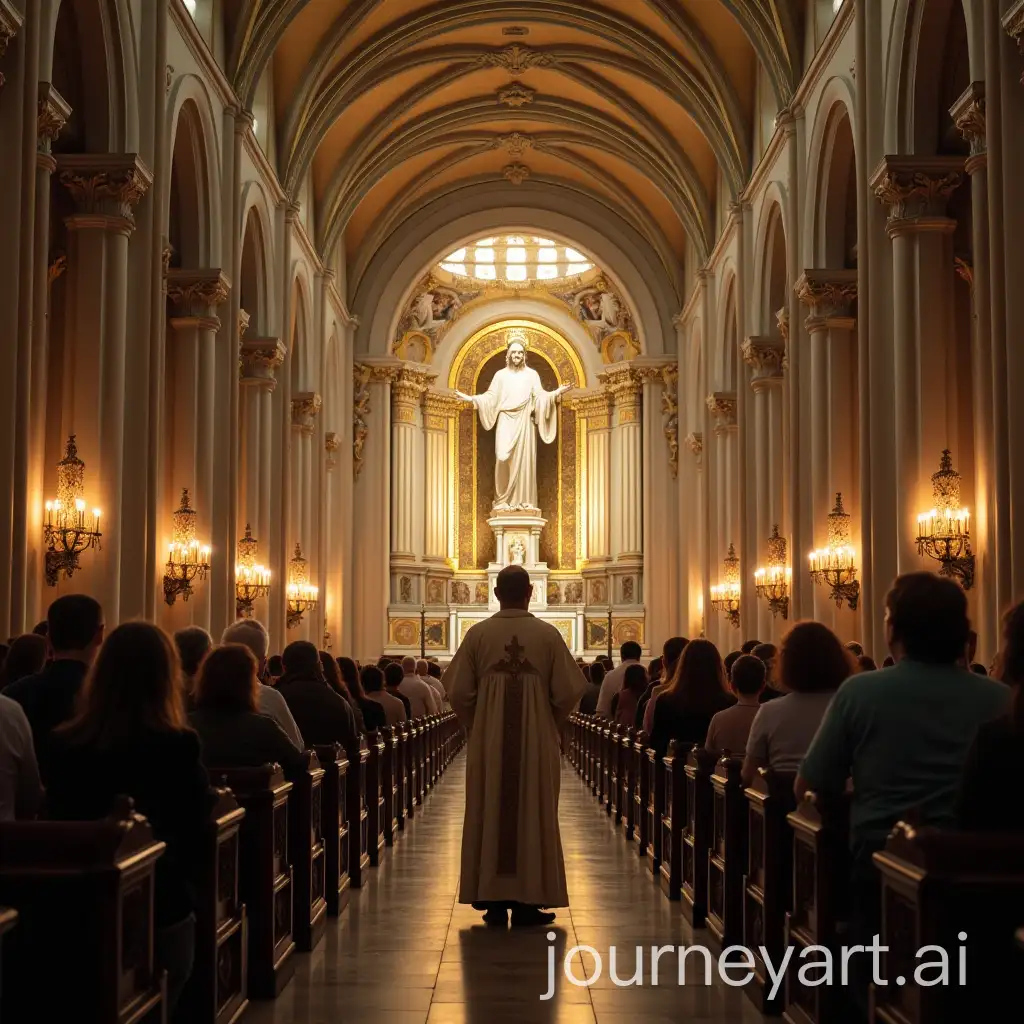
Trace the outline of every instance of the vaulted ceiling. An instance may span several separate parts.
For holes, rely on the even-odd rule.
[[[509,180],[585,192],[622,216],[643,234],[676,279],[688,239],[702,257],[714,243],[713,211],[720,174],[729,192],[738,192],[750,171],[756,68],[761,63],[779,105],[788,100],[798,73],[798,42],[790,0],[326,0],[229,0],[230,75],[243,102],[250,109],[266,73],[271,70],[279,177],[294,196],[311,170],[319,245],[327,252],[341,239],[356,278],[379,246],[413,212],[431,200],[484,181]]]

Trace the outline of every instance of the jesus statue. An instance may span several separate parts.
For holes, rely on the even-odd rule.
[[[539,510],[536,471],[536,437],[538,432],[543,443],[551,444],[556,437],[558,399],[573,386],[567,383],[552,392],[544,391],[538,372],[525,364],[528,341],[522,332],[510,332],[506,347],[506,367],[498,370],[486,392],[475,396],[457,392],[458,397],[476,407],[483,428],[488,431],[496,426],[495,447],[496,452],[494,512]]]

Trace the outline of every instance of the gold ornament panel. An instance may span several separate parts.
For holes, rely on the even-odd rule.
[[[389,643],[394,646],[409,647],[418,645],[420,641],[420,624],[418,620],[412,619],[391,619],[389,625]]]

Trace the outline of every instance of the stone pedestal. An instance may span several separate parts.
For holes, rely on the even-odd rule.
[[[498,573],[505,567],[512,564],[520,564],[527,570],[534,585],[531,608],[546,608],[549,571],[547,563],[540,560],[540,535],[547,521],[541,515],[539,509],[495,513],[487,522],[495,533],[497,559],[488,565],[489,608],[497,611],[498,603],[493,593]]]

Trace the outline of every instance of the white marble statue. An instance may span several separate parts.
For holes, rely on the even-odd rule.
[[[495,448],[496,452],[494,512],[530,510],[538,510],[536,467],[537,433],[544,443],[552,443],[556,437],[558,399],[573,386],[566,384],[551,392],[544,391],[538,372],[526,365],[526,339],[513,333],[507,342],[506,367],[497,371],[487,392],[474,396],[456,392],[461,399],[474,405],[484,429],[489,430],[496,426]]]

